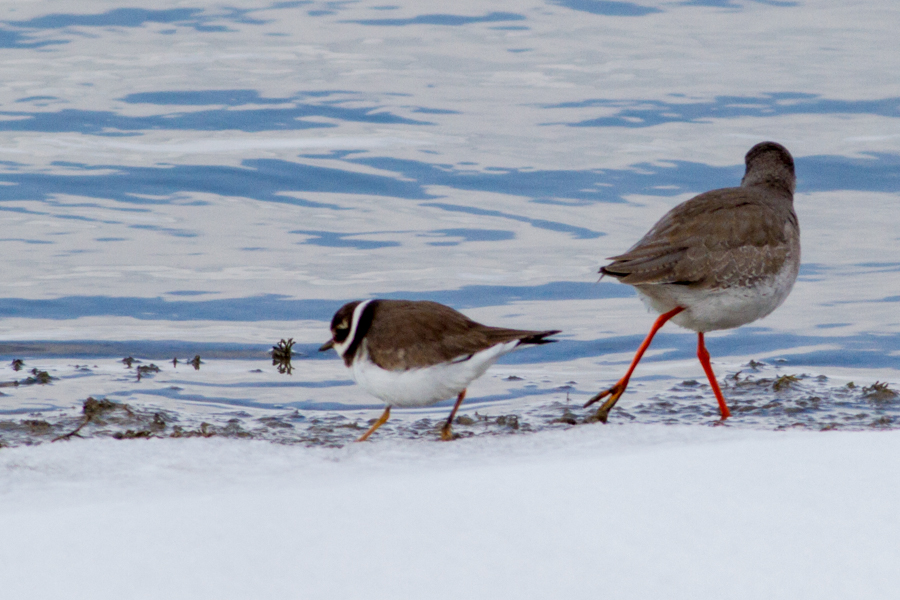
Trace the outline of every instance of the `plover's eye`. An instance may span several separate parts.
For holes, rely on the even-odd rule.
[[[349,328],[346,324],[342,324],[335,329],[333,336],[335,342],[340,343],[344,341],[348,337],[349,333]]]

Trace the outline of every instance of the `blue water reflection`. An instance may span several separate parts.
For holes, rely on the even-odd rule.
[[[734,357],[767,357],[764,362],[776,361],[782,367],[822,367],[840,365],[845,368],[892,369],[897,365],[896,355],[900,352],[900,334],[881,335],[865,334],[853,336],[801,335],[776,332],[760,327],[746,327],[740,330],[718,333],[707,338],[707,346],[714,359]],[[0,342],[0,360],[7,361],[18,358],[29,360],[60,358],[79,360],[132,356],[147,360],[170,362],[175,356],[183,363],[198,354],[205,360],[225,360],[234,359],[260,361],[262,367],[270,363],[271,344],[206,343],[177,340],[138,340],[117,341],[89,340],[26,342]],[[520,365],[540,363],[565,363],[581,359],[599,359],[603,362],[626,360],[642,342],[644,335],[608,336],[593,340],[568,340],[563,332],[556,343],[537,347],[526,347],[502,357],[499,364]],[[653,351],[643,359],[642,364],[677,360],[690,361],[696,357],[696,336],[690,332],[674,328],[657,334],[652,345]],[[295,343],[293,365],[302,372],[302,361],[335,361],[334,352],[318,352],[318,343]],[[300,376],[300,383],[286,383],[303,387],[327,387],[346,384],[346,378],[329,383],[305,382]],[[192,387],[208,385],[220,388],[222,384],[190,381]],[[327,323],[322,322],[322,341],[328,337]],[[285,337],[291,336],[290,326],[285,326]],[[801,352],[791,350],[800,347],[812,348]],[[240,383],[234,386],[242,388],[252,384]],[[553,326],[552,317],[545,325]],[[647,327],[653,319],[647,316]]]
[[[900,192],[900,155],[884,153],[873,152],[867,154],[865,158],[852,158],[828,155],[805,157],[796,161],[798,172],[803,172],[798,185],[804,191],[817,191],[853,190],[877,192]]]
[[[367,174],[273,159],[244,160],[242,168],[211,165],[180,165],[156,167],[95,166],[53,163],[60,166],[82,168],[86,174],[70,175],[21,172],[0,173],[0,181],[7,184],[0,187],[0,202],[11,200],[48,200],[59,194],[106,198],[129,204],[148,205],[169,203],[171,197],[183,192],[202,192],[226,196],[251,198],[264,201],[319,208],[340,209],[337,205],[287,196],[283,192],[294,191],[325,192],[388,196],[417,200],[436,198],[416,183],[382,175]],[[89,172],[104,171],[96,176]],[[204,201],[194,201],[201,206]]]
[[[354,162],[397,173],[406,179],[412,179],[424,186],[443,186],[464,190],[475,190],[525,196],[540,201],[558,199],[575,200],[583,203],[602,202],[623,202],[626,195],[640,194],[667,196],[738,185],[744,170],[743,164],[719,167],[688,161],[672,161],[662,165],[639,163],[627,169],[582,170],[529,170],[496,168],[482,172],[408,160],[374,157],[349,159]],[[897,191],[900,174],[900,155],[873,153],[867,158],[857,159],[840,156],[809,156],[796,159],[799,183],[798,188],[804,191],[860,190],[869,191]]]
[[[0,29],[0,48],[18,48],[22,49],[33,48],[31,49],[67,43],[63,40],[43,40],[37,41],[31,40],[26,33],[18,31],[13,31],[6,29]]]
[[[422,204],[422,206],[437,208],[446,211],[481,216],[498,217],[529,224],[535,228],[571,234],[573,238],[584,239],[594,239],[606,234],[601,232],[544,219],[535,219],[500,211],[443,203],[432,202]]]
[[[264,295],[244,298],[217,300],[166,300],[162,298],[84,296],[72,296],[46,300],[11,298],[0,298],[0,318],[18,317],[23,318],[66,319],[94,316],[128,316],[143,320],[165,320],[182,321],[201,320],[234,321],[290,320],[309,319],[329,321],[334,313],[346,301],[336,300],[297,300],[277,295]]]
[[[272,344],[243,344],[220,342],[194,342],[182,340],[125,340],[113,341],[102,340],[36,341],[0,341],[0,359],[7,361],[12,359],[51,358],[89,359],[134,357],[146,360],[166,361],[171,362],[173,358],[178,357],[180,361],[188,361],[198,354],[204,359],[245,359],[266,360],[272,348]],[[312,344],[303,347],[297,346],[294,350],[297,356],[317,358],[316,353],[317,348]],[[187,364],[184,369],[192,369]]]
[[[617,127],[640,128],[675,122],[699,122],[710,119],[731,119],[747,117],[767,117],[779,115],[812,114],[863,114],[896,117],[900,116],[900,98],[892,97],[870,100],[838,100],[825,98],[815,94],[792,92],[782,92],[751,96],[718,96],[711,100],[692,101],[686,96],[672,93],[673,101],[592,99],[575,102],[568,102],[543,106],[548,109],[584,109],[596,107],[606,109],[618,109],[614,115],[562,123],[574,127]]]
[[[551,4],[565,7],[574,10],[598,15],[609,16],[614,16],[637,17],[662,12],[660,8],[646,6],[629,2],[606,0],[550,0]]]
[[[23,318],[66,319],[96,316],[128,316],[143,320],[166,320],[179,321],[202,320],[227,321],[280,321],[313,320],[329,322],[339,307],[355,298],[341,298],[328,300],[296,299],[281,295],[270,294],[228,299],[194,300],[169,300],[161,298],[89,296],[72,296],[49,299],[0,298],[0,318],[18,317]],[[556,282],[539,286],[502,286],[472,285],[453,290],[441,290],[430,292],[398,291],[378,296],[390,299],[433,300],[461,309],[503,305],[521,301],[573,300],[630,297],[634,292],[626,286],[603,281],[598,283],[580,282]],[[182,296],[193,292],[173,292],[172,295]]]
[[[681,5],[739,9],[743,7],[739,0],[682,0]],[[749,2],[773,6],[785,7],[798,6],[799,2],[784,0],[746,0]]]
[[[328,232],[308,230],[293,230],[288,233],[310,236],[309,238],[299,243],[328,247],[334,247],[353,248],[361,250],[369,250],[381,248],[401,246],[400,242],[390,241],[377,241],[353,239],[361,235],[369,235],[382,232],[371,232],[364,234],[344,234],[333,232]]]
[[[230,8],[221,8],[210,14],[203,8],[179,8],[156,10],[137,8],[116,8],[102,13],[90,14],[67,14],[63,13],[51,14],[20,21],[11,20],[0,22],[7,27],[36,31],[56,30],[74,27],[123,27],[134,28],[141,27],[149,23],[158,23],[189,27],[199,32],[218,32],[231,31],[226,25],[212,24],[217,21],[224,21],[234,23],[259,25],[266,22],[248,16],[253,10]],[[19,43],[12,47],[31,47],[27,44]],[[58,40],[45,43],[65,43]]]
[[[514,232],[506,230],[463,228],[457,228],[453,229],[442,229],[432,230],[425,234],[419,234],[422,236],[443,238],[439,241],[426,242],[433,246],[457,246],[462,242],[507,241],[515,238]],[[461,241],[448,239],[446,238],[461,238]]]
[[[7,172],[0,174],[0,202],[15,200],[41,200],[50,202],[54,196],[63,194],[112,199],[127,204],[148,205],[167,204],[187,191],[320,208],[341,209],[338,205],[288,196],[284,192],[317,192],[391,197],[412,200],[432,200],[422,205],[452,212],[510,219],[544,229],[568,233],[579,239],[599,238],[603,232],[545,219],[532,218],[504,211],[434,201],[441,197],[427,190],[432,186],[524,196],[545,203],[564,201],[568,203],[623,202],[623,197],[633,194],[667,196],[737,185],[743,173],[743,165],[720,167],[679,160],[662,165],[640,164],[628,169],[534,171],[514,169],[494,169],[482,172],[423,162],[382,157],[346,158],[345,162],[375,167],[397,175],[373,174],[275,159],[244,160],[241,167],[206,165],[184,165],[141,167],[54,162],[56,166],[83,171],[77,174],[30,173],[24,164],[6,162]],[[808,192],[847,190],[894,192],[900,189],[900,154],[873,153],[864,158],[822,155],[797,158],[798,189]],[[323,237],[327,232],[314,232]]]
[[[297,130],[338,127],[336,123],[307,120],[311,118],[325,118],[340,122],[360,122],[382,124],[428,125],[433,123],[396,115],[377,106],[366,108],[350,108],[339,104],[349,101],[359,102],[361,98],[347,98],[345,93],[340,99],[323,100],[317,103],[303,102],[304,94],[289,99],[260,98],[257,93],[244,90],[225,90],[220,92],[170,92],[155,94],[137,94],[125,97],[124,101],[131,103],[145,103],[165,106],[175,104],[182,99],[185,106],[204,106],[225,104],[231,108],[226,110],[220,108],[141,116],[129,116],[110,111],[92,111],[73,109],[64,109],[54,112],[0,111],[0,115],[8,118],[0,120],[0,131],[74,132],[93,135],[119,136],[154,130],[218,131],[231,130],[250,132]],[[278,108],[233,108],[240,105],[278,104]]]
[[[500,12],[492,12],[481,16],[469,16],[446,14],[426,14],[408,18],[392,18],[349,20],[344,22],[362,25],[378,26],[436,25],[443,26],[461,26],[479,23],[491,23],[526,20],[525,16],[516,13]]]
[[[306,92],[283,98],[264,97],[254,90],[166,91],[130,94],[121,99],[125,103],[165,106],[228,106],[227,110],[221,108],[135,117],[108,111],[90,111],[66,109],[55,112],[1,111],[0,115],[11,118],[0,121],[0,130],[18,131],[73,132],[100,134],[165,129],[208,131],[226,129],[254,132],[273,130],[297,130],[335,126],[341,122],[362,122],[387,124],[432,125],[437,123],[396,115],[378,106],[367,108],[341,106],[368,100],[367,95],[341,90]],[[549,122],[544,125],[562,124],[577,127],[617,127],[640,128],[675,122],[698,122],[710,119],[730,119],[799,114],[860,114],[893,117],[900,117],[900,98],[891,97],[874,100],[835,100],[812,94],[787,92],[748,97],[721,96],[709,101],[691,101],[687,99],[670,102],[637,99],[627,100],[594,99],[541,106],[547,110],[577,109],[580,115],[590,108],[616,109],[617,114],[575,121]],[[414,113],[434,115],[461,114],[456,110],[412,106],[409,110]],[[17,102],[59,100],[52,96],[23,97]],[[310,118],[332,119],[337,123],[304,120]],[[258,105],[279,105],[272,108],[258,108]],[[236,110],[240,105],[253,107]]]

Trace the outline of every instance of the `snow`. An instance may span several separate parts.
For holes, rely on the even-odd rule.
[[[383,440],[337,448],[311,448],[227,439],[85,440],[0,449],[0,578],[4,598],[218,598],[817,598],[895,598],[900,532],[900,431],[870,432],[747,431],[723,427],[590,425],[533,434],[477,437],[450,442]]]

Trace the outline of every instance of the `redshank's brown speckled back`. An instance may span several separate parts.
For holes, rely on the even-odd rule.
[[[783,303],[793,287],[800,267],[800,232],[793,204],[795,181],[794,162],[788,150],[775,142],[763,142],[753,147],[745,156],[746,170],[740,186],[709,191],[678,205],[657,222],[644,237],[625,253],[615,257],[599,271],[634,287],[646,305],[660,314],[635,356],[625,376],[610,388],[595,395],[585,406],[609,396],[593,418],[605,422],[609,412],[626,388],[631,374],[657,331],[668,320],[698,333],[698,356],[718,401],[722,419],[730,414],[712,370],[704,342],[704,332],[737,327],[766,316]]]

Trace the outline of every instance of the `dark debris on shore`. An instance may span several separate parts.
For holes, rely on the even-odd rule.
[[[878,381],[871,384],[833,383],[827,376],[777,372],[777,368],[752,360],[745,368],[721,379],[723,390],[732,411],[732,419],[722,422],[707,383],[689,379],[673,385],[667,390],[637,401],[634,393],[626,395],[610,415],[610,424],[629,423],[724,426],[771,430],[883,430],[900,428],[900,394],[887,383]],[[230,411],[202,416],[88,396],[76,414],[66,410],[36,411],[23,417],[0,419],[0,447],[75,441],[88,438],[141,439],[199,437],[219,437],[262,440],[280,443],[336,447],[353,442],[369,425],[355,409],[351,415],[342,411],[282,409],[251,413]],[[603,425],[591,425],[593,410],[581,408],[581,398],[594,392],[572,381],[556,389],[553,400],[536,403],[522,400],[521,409],[508,414],[484,414],[484,405],[466,410],[466,405],[454,422],[455,439],[483,435],[509,435],[588,425],[602,429]],[[443,419],[440,413],[431,418],[410,419],[401,411],[372,438],[438,439]],[[33,367],[28,377],[8,382],[0,382],[0,386],[43,385],[56,380],[46,371]],[[134,369],[138,382],[161,371],[157,366],[129,357],[121,361],[129,369]],[[290,362],[292,340],[284,340],[272,350],[275,367]]]

